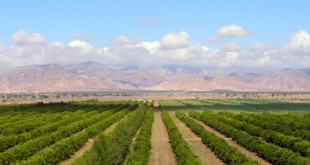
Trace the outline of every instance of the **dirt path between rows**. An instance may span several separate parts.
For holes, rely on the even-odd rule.
[[[93,137],[95,138],[90,138],[83,146],[68,159],[63,161],[58,164],[61,165],[70,165],[78,158],[82,156],[83,156],[83,154],[87,151],[91,149],[97,136]],[[105,134],[111,132],[116,126],[118,122],[117,122],[115,123],[114,123],[109,127],[101,133],[99,134]]]
[[[168,113],[170,114],[170,115],[173,120],[178,128],[178,129],[182,135],[182,136],[187,143],[192,152],[196,155],[203,165],[224,165],[225,163],[214,154],[211,149],[206,146],[202,141],[200,137],[198,136],[193,132],[192,132],[190,128],[189,128],[181,121],[175,116],[175,112],[172,111]]]
[[[171,147],[169,140],[168,134],[165,126],[162,120],[161,116],[161,112],[155,112],[154,120],[152,129],[152,133],[151,142],[152,148],[150,157],[148,165],[177,165],[176,159]]]
[[[226,137],[225,135],[208,126],[202,122],[197,120],[193,118],[194,120],[198,122],[208,131],[223,139],[230,145],[237,148],[239,151],[243,153],[250,158],[256,161],[260,164],[265,165],[271,165],[270,163],[265,160],[261,158],[255,153],[247,149],[240,145],[231,138]]]

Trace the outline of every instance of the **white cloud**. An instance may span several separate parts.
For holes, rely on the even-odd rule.
[[[68,44],[69,47],[75,48],[79,48],[81,50],[81,54],[85,55],[90,54],[93,50],[93,46],[89,43],[84,41],[78,40],[72,40],[74,41],[70,41]]]
[[[216,53],[211,49],[206,46],[193,42],[189,40],[190,37],[188,33],[184,31],[183,31],[179,33],[173,33],[171,32],[162,37],[161,41],[147,42],[142,42],[137,45],[139,47],[146,49],[152,55],[163,60],[168,60],[182,62],[182,61],[186,62],[187,60],[191,60],[195,61],[196,59],[200,59],[206,57],[214,57]]]
[[[249,33],[243,29],[243,27],[236,25],[227,25],[229,26],[224,26],[219,29],[216,33],[217,34],[214,34],[208,37],[208,41],[212,43],[213,42],[217,42],[220,38],[225,37],[243,37],[248,35]]]
[[[310,53],[310,35],[307,31],[303,30],[299,30],[299,31],[293,34],[290,39],[289,43],[286,48],[295,53],[302,54]]]
[[[103,47],[105,48],[98,48],[96,54],[107,54],[109,50],[109,48],[107,47]]]
[[[156,65],[156,64],[163,65],[167,64],[180,65],[189,65],[206,66],[214,68],[263,68],[280,68],[309,67],[310,63],[308,50],[310,46],[308,31],[301,30],[293,34],[287,45],[281,48],[276,48],[260,43],[254,44],[247,49],[243,49],[238,42],[226,42],[220,49],[210,47],[201,43],[198,43],[190,40],[190,35],[186,32],[175,33],[171,32],[163,36],[160,41],[139,41],[123,36],[119,36],[107,47],[95,47],[89,42],[77,39],[67,42],[47,42],[43,35],[29,34],[23,31],[14,34],[12,37],[13,45],[0,45],[0,67],[8,67],[33,64],[56,63],[72,63],[90,61],[96,61],[105,63],[132,64],[145,65],[149,64]]]
[[[158,52],[159,48],[161,47],[161,43],[159,41],[155,41],[153,42],[142,42],[138,44],[137,43],[137,47],[141,47],[146,49],[152,54],[156,54],[154,53]]]
[[[260,42],[259,42],[257,43],[256,43],[250,46],[250,49],[254,51],[261,51],[273,49],[273,47]]]
[[[185,47],[189,45],[191,43],[187,40],[189,39],[189,34],[187,32],[183,31],[177,34],[177,33],[170,32],[163,37],[162,38],[161,40],[162,46],[165,49],[175,49]]]
[[[263,65],[267,63],[270,59],[270,57],[268,56],[264,56],[266,57],[262,57],[258,59],[258,63],[261,65]]]
[[[163,50],[157,53],[157,56],[168,59],[173,60],[182,60],[180,61],[186,60],[190,60],[188,59],[193,58],[193,54],[191,54],[190,50],[185,48],[181,48],[177,49],[173,49],[167,50]]]
[[[226,57],[227,61],[233,62],[231,61],[236,61],[239,56],[240,56],[239,53],[235,52],[227,52],[226,55],[227,53]]]
[[[237,51],[241,49],[241,45],[235,42],[228,42],[223,45],[223,49],[229,51]]]
[[[220,66],[223,67],[229,67],[238,61],[238,59],[240,55],[238,52],[234,52],[228,51],[229,52],[225,52],[225,57],[224,59],[220,61]]]
[[[13,43],[17,45],[32,44],[43,44],[47,42],[45,36],[39,33],[35,33],[29,34],[23,30],[20,30],[18,31],[13,34],[11,38]]]
[[[236,25],[228,25],[230,26],[225,26],[219,29],[217,33],[217,35],[224,37],[237,37],[246,36],[248,34],[243,28],[243,27]]]
[[[130,39],[127,37],[123,35],[119,35],[112,43],[114,45],[129,45],[136,44],[137,42],[136,40]]]

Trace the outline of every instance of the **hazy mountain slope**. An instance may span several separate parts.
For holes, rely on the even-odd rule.
[[[94,77],[103,79],[107,79],[108,78],[115,73],[115,70],[112,69],[103,65],[103,64],[96,62],[85,62],[85,63],[69,65],[65,65],[64,67],[70,72],[77,74],[83,75],[89,77]]]
[[[118,90],[125,89],[132,90],[136,89],[159,90],[193,90],[200,91],[221,90],[244,91],[310,91],[310,69],[303,69],[299,70],[293,69],[285,69],[260,75],[254,73],[236,72],[229,74],[218,73],[205,70],[194,69],[177,66],[136,67],[128,67],[120,69],[111,68],[95,62],[84,63],[71,65],[58,65],[54,64],[44,65],[36,65],[26,66],[9,69],[1,70],[0,75],[0,93],[15,92],[40,92],[71,91],[83,91],[106,90],[114,89]]]
[[[225,75],[219,74],[219,75],[192,76],[187,77],[173,80],[167,81],[156,86],[148,88],[150,90],[190,90],[199,91],[204,90],[202,91],[221,90],[243,91],[255,91],[256,89],[250,85],[239,80],[230,77]]]
[[[128,83],[137,87],[141,89],[148,87],[157,85],[168,80],[180,78],[182,78],[186,76],[197,75],[197,74],[194,70],[182,67],[172,66],[169,67],[165,66],[158,66],[154,67],[135,67],[127,68],[117,71],[115,75],[111,75],[111,79],[121,82]]]
[[[28,66],[15,68],[1,74],[0,75],[0,92],[33,92],[42,91],[46,92],[57,91],[85,91],[105,89],[132,89],[132,87],[126,84],[117,83],[112,81],[106,81],[96,78],[92,77],[92,78],[82,76],[82,75],[72,73],[67,70],[63,67],[59,65],[34,65]]]
[[[255,79],[252,84],[256,86],[261,90],[274,91],[310,91],[310,74],[307,74],[307,72],[303,70],[284,69],[286,70],[282,70],[270,73],[265,74]]]
[[[238,72],[234,72],[228,75],[229,76],[233,78],[237,79],[246,83],[249,83],[254,81],[259,77],[261,76],[259,75],[254,73]]]
[[[207,74],[203,76],[197,77],[189,77],[165,82],[153,87],[147,89],[154,90],[208,90],[221,90],[244,91],[310,91],[310,77],[309,70],[300,70],[286,69],[275,72],[260,75],[252,73],[246,73],[242,72],[234,73],[227,75],[216,73]]]

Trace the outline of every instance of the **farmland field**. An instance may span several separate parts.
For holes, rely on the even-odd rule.
[[[135,101],[93,101],[48,103],[0,105],[0,164],[82,164],[182,164],[186,165],[207,164],[310,164],[310,103],[304,102],[303,103],[265,100],[248,100],[244,99],[232,100],[205,100],[194,99],[190,100],[163,100],[155,101],[155,110],[152,101],[141,102]]]

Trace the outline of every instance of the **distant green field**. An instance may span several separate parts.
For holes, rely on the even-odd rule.
[[[264,113],[268,112],[273,113],[287,113],[289,112],[301,114],[310,113],[310,103],[299,103],[279,101],[263,100],[245,100],[239,99],[237,100],[172,100],[166,101],[168,100],[161,101],[161,105],[163,106],[165,110],[193,110],[216,111],[221,111],[244,112],[257,112]]]

